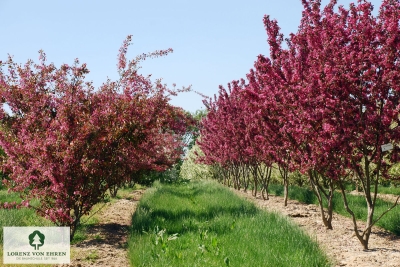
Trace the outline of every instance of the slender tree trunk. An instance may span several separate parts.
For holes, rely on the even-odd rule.
[[[249,184],[249,180],[250,180],[248,168],[250,168],[247,165],[243,164],[242,166],[243,170],[242,168],[243,180],[243,186],[244,192],[248,192],[247,191]]]
[[[309,175],[309,181],[314,192],[314,193],[317,197],[320,209],[321,215],[322,220],[327,229],[333,229],[332,225],[333,209],[332,203],[333,199],[334,189],[335,189],[333,180],[329,179],[328,184],[329,189],[328,190],[328,194],[325,190],[319,181],[318,176],[318,175],[315,171],[310,169],[308,173]],[[327,210],[325,213],[325,211],[323,203],[323,196],[326,198],[327,202]]]
[[[284,179],[284,206],[287,206],[288,196],[288,186],[289,184],[287,172],[286,171],[286,175]]]
[[[79,226],[81,217],[82,216],[80,207],[76,205],[75,204],[73,211],[74,219],[71,225],[70,226],[70,241],[72,241],[75,234],[78,226]]]
[[[253,195],[255,198],[257,194],[258,184],[258,169],[257,164],[255,164],[251,167],[253,168],[253,172],[252,170],[254,185]]]
[[[287,206],[288,196],[288,188],[289,184],[288,177],[288,166],[286,166],[280,167],[279,165],[279,169],[282,179],[283,179],[284,193],[284,206]]]
[[[343,183],[340,183],[340,187],[346,211],[350,214],[353,222],[353,229],[356,236],[362,245],[365,250],[369,249],[368,248],[368,239],[365,240],[363,235],[359,233],[358,228],[357,221],[354,212],[350,209],[346,195],[345,190]]]
[[[264,170],[261,173],[262,189],[261,193],[264,200],[269,200],[268,188],[270,180],[270,179],[272,172],[272,166],[264,166]]]
[[[118,185],[113,185],[109,187],[110,196],[114,198],[116,197],[119,187]]]

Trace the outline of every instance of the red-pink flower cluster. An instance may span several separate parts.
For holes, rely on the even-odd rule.
[[[10,202],[5,202],[1,203],[0,201],[0,209],[19,209],[25,207],[30,207],[29,202],[25,200],[20,203],[18,203],[14,201],[9,203]]]

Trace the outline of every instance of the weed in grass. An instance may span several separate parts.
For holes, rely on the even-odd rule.
[[[94,251],[90,251],[89,253],[85,258],[85,260],[93,263],[95,260],[99,259],[99,256],[97,250],[92,250]]]

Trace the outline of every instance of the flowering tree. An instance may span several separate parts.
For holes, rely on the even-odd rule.
[[[362,0],[346,9],[340,5],[335,12],[336,0],[332,1],[321,11],[321,0],[303,0],[304,9],[299,31],[287,38],[287,48],[282,47],[283,37],[279,32],[277,22],[265,17],[264,22],[267,31],[270,48],[270,58],[260,55],[253,68],[247,76],[249,83],[243,87],[240,104],[233,105],[236,109],[240,106],[240,112],[226,108],[239,98],[235,94],[220,93],[220,98],[209,104],[210,112],[205,121],[201,146],[207,158],[217,161],[230,155],[251,155],[250,151],[265,151],[255,154],[258,160],[270,157],[280,168],[284,181],[288,171],[298,169],[307,174],[320,203],[322,217],[327,228],[331,228],[333,194],[338,185],[341,190],[346,208],[353,218],[355,234],[366,250],[372,226],[398,202],[377,218],[374,214],[379,179],[399,179],[390,170],[399,160],[399,148],[400,134],[399,126],[400,92],[399,88],[400,24],[400,2],[393,0],[384,0],[377,17],[372,16],[372,3]],[[360,233],[357,225],[356,218],[347,200],[343,184],[349,176],[354,176],[362,186],[368,209],[367,227]],[[324,213],[323,196],[328,202],[328,213]],[[229,129],[217,130],[220,124],[229,125]],[[254,133],[254,143],[248,138],[248,133]],[[223,144],[224,150],[216,149]]]
[[[334,150],[329,150],[324,145],[328,136],[321,126],[321,114],[316,114],[315,104],[310,101],[322,102],[319,90],[307,91],[305,88],[308,76],[312,82],[315,75],[310,69],[309,53],[311,49],[307,42],[316,36],[307,35],[306,27],[309,20],[308,14],[304,12],[302,22],[296,35],[292,34],[287,40],[287,49],[282,48],[283,37],[276,21],[271,20],[267,15],[264,19],[264,23],[268,36],[268,40],[271,50],[270,59],[260,55],[255,65],[255,71],[251,71],[247,76],[251,82],[248,91],[249,100],[254,102],[253,106],[263,114],[265,126],[269,131],[265,137],[274,140],[267,143],[278,165],[286,188],[288,183],[288,172],[298,169],[307,174],[311,185],[319,201],[322,220],[328,229],[332,229],[332,202],[334,190],[334,179],[329,179],[326,174],[329,167],[330,171],[335,168],[334,155],[340,155]],[[327,199],[328,207],[327,212],[325,212],[323,197]],[[324,185],[329,185],[329,189],[325,190]],[[320,148],[327,149],[323,154]],[[311,97],[310,92],[315,93]]]
[[[330,176],[341,180],[345,171],[351,171],[362,186],[368,209],[367,224],[363,232],[359,233],[355,217],[347,201],[343,185],[340,183],[346,208],[353,218],[355,235],[367,250],[371,228],[384,214],[375,219],[374,212],[379,178],[394,179],[398,178],[389,175],[389,170],[398,160],[399,155],[397,146],[400,138],[398,125],[399,117],[399,86],[400,26],[400,2],[387,0],[383,1],[377,18],[372,15],[373,5],[366,1],[359,1],[357,5],[353,3],[347,11],[341,6],[336,14],[333,9],[334,0],[322,13],[319,8],[320,1],[303,1],[306,15],[310,18],[307,24],[308,43],[311,48],[309,59],[310,75],[302,93],[317,90],[322,101],[313,103],[315,112],[310,113],[322,116],[320,120],[325,137],[321,140],[320,155],[329,152],[336,151],[335,156],[342,163],[334,165],[338,169],[329,169]],[[387,151],[381,146],[386,144],[395,148]],[[311,98],[312,94],[306,94]]]
[[[260,125],[260,112],[253,113],[254,110],[250,109],[244,94],[246,86],[244,79],[240,81],[234,81],[228,84],[228,90],[220,86],[219,96],[214,98],[214,102],[210,100],[207,104],[209,110],[206,118],[202,120],[201,135],[201,140],[198,144],[203,152],[202,162],[210,164],[217,164],[223,168],[215,168],[225,170],[224,179],[225,184],[233,183],[234,188],[247,190],[251,182],[254,196],[259,188],[261,188],[263,197],[266,198],[268,184],[271,173],[272,163],[266,151],[260,150],[258,146],[260,136],[263,129]]]
[[[191,122],[182,110],[168,104],[169,95],[177,92],[168,89],[158,81],[154,85],[149,78],[138,74],[139,62],[148,57],[162,56],[172,51],[171,49],[142,55],[128,62],[125,57],[131,36],[128,36],[120,50],[118,66],[120,77],[118,81],[106,81],[96,93],[90,82],[84,82],[85,75],[89,72],[85,64],[80,64],[78,60],[71,66],[65,64],[58,68],[51,64],[47,64],[45,54],[40,51],[40,64],[35,64],[30,60],[23,66],[17,64],[10,58],[2,64],[0,75],[0,90],[2,102],[7,104],[13,113],[9,115],[4,108],[0,111],[1,122],[0,143],[6,153],[2,165],[3,171],[10,176],[6,182],[14,191],[20,192],[23,200],[40,199],[40,205],[35,208],[39,214],[48,218],[57,224],[71,226],[71,239],[82,216],[90,211],[93,205],[102,200],[107,190],[129,180],[133,173],[143,169],[164,170],[178,159],[182,151],[180,139],[187,125]]]

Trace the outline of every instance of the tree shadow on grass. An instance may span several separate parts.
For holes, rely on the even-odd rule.
[[[180,198],[187,199],[194,198],[200,195],[210,194],[214,194],[222,191],[223,189],[212,187],[197,187],[185,188],[182,190],[178,191],[174,188],[171,186],[165,186],[160,189],[159,190],[158,194],[164,194],[168,195],[168,194],[179,197]]]
[[[181,200],[177,208],[162,207],[158,207],[149,201],[140,204],[132,218],[132,225],[131,232],[137,234],[142,234],[152,230],[157,227],[164,228],[169,232],[177,233],[181,234],[190,231],[196,231],[205,226],[203,225],[208,225],[210,231],[214,231],[220,233],[227,231],[231,225],[235,218],[243,216],[254,216],[260,212],[253,204],[245,203],[206,203],[202,206],[200,202],[194,209],[187,205],[186,209],[184,202],[191,203],[193,199],[198,200],[196,196],[212,194],[220,190],[206,189],[202,188],[196,189],[190,189],[190,192],[182,192],[166,187],[158,192],[166,195],[163,196],[176,196]],[[216,222],[217,218],[226,217],[225,221]],[[190,222],[188,225],[183,222]]]

